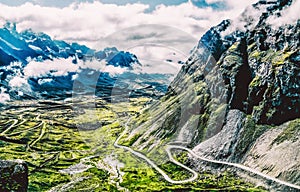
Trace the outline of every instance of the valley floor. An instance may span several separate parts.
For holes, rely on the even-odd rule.
[[[157,165],[153,160],[147,159],[147,154],[140,154],[146,158],[139,157],[118,144],[118,138],[126,133],[126,121],[132,116],[136,115],[151,102],[148,98],[132,99],[128,102],[110,103],[99,99],[93,100],[66,102],[41,101],[37,102],[15,102],[3,107],[0,119],[0,159],[10,160],[21,159],[29,165],[29,191],[264,191],[260,188],[256,188],[238,177],[233,173],[226,171],[217,173],[203,172],[197,172],[189,168],[190,164],[185,150],[169,150],[170,158],[164,162]],[[159,169],[152,168],[150,161]]]

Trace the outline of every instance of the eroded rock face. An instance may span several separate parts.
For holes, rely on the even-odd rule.
[[[239,137],[239,134],[241,130],[244,123],[243,123],[245,119],[245,114],[242,112],[238,110],[230,110],[227,116],[226,123],[223,128],[221,132],[220,132],[213,137],[203,142],[194,148],[194,151],[198,154],[209,157],[212,159],[222,159],[224,160],[229,158],[232,153],[233,155],[235,148],[235,146]]]
[[[248,45],[247,51],[248,53],[248,59],[253,78],[249,85],[248,90],[247,106],[246,111],[248,114],[252,114],[254,118],[258,123],[263,124],[279,125],[290,120],[299,118],[299,101],[300,97],[299,90],[300,83],[299,52],[299,29],[300,25],[299,21],[293,25],[287,25],[277,28],[264,25],[259,26],[249,34],[247,39]],[[261,48],[261,46],[258,42],[261,37],[256,34],[261,34],[261,31],[265,31],[266,37],[264,41],[264,48]]]
[[[28,183],[28,168],[26,164],[24,162],[20,161],[8,161],[0,160],[0,191],[3,192],[10,192],[14,191],[21,192],[25,192],[27,191]]]
[[[280,26],[274,26],[270,24],[270,20],[274,21],[279,20],[287,12],[289,7],[293,7],[296,1],[288,0],[279,0],[275,1],[262,1],[246,9],[237,21],[224,21],[217,26],[210,29],[199,41],[209,49],[216,60],[224,77],[224,81],[227,86],[228,92],[227,98],[231,109],[238,109],[253,116],[257,123],[262,124],[279,125],[283,123],[300,117],[299,112],[300,108],[299,103],[300,96],[299,91],[300,84],[299,51],[300,20],[296,21]],[[244,28],[236,28],[237,23],[244,24]]]
[[[300,174],[299,170],[300,166],[300,161],[299,163],[300,155],[299,150],[300,140],[298,139],[300,135],[300,120],[295,120],[268,130],[258,138],[253,146],[246,155],[243,163],[248,166],[254,168],[263,172],[269,175],[279,178],[283,180],[287,180],[298,185],[300,184]]]

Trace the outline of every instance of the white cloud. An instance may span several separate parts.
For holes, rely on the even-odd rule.
[[[227,12],[229,13],[229,17],[235,14],[237,15],[235,16],[237,16],[242,13],[244,9],[250,5],[251,5],[259,1],[260,0],[245,0],[241,1],[233,0],[224,0],[224,1],[228,6],[231,9]],[[231,10],[233,11],[230,11]]]
[[[194,6],[191,2],[183,3],[179,5],[168,6],[162,5],[157,6],[153,12],[144,12],[150,6],[138,3],[122,5],[106,4],[96,1],[92,3],[74,3],[67,7],[62,8],[52,7],[44,7],[39,5],[35,5],[31,3],[26,3],[17,7],[11,7],[0,3],[0,17],[2,20],[10,20],[18,23],[17,27],[20,31],[31,27],[35,31],[42,31],[57,39],[80,42],[91,46],[95,45],[95,42],[100,41],[106,36],[122,29],[143,24],[158,24],[170,26],[177,28],[186,32],[198,40],[204,32],[212,26],[218,24],[221,20],[234,17],[241,13],[245,6],[253,2],[255,0],[248,0],[241,2],[230,0],[224,0],[229,5],[230,9],[226,10],[218,11],[211,8],[201,8]]]
[[[176,75],[179,71],[181,67],[182,66],[178,64],[178,61],[184,61],[188,58],[183,54],[176,50],[173,50],[168,47],[162,47],[155,45],[150,45],[146,46],[134,47],[135,48],[128,50],[138,56],[139,61],[140,61],[142,66],[135,65],[135,72],[138,73],[159,74],[169,74]]]
[[[18,76],[13,77],[9,82],[9,85],[12,87],[20,87],[24,85],[25,84],[27,84],[27,80],[25,78]]]
[[[288,24],[292,24],[296,22],[300,19],[299,11],[300,9],[300,1],[298,0],[299,1],[294,1],[293,4],[285,9],[282,14],[281,17],[277,18],[276,16],[272,16],[269,18],[268,19],[268,23],[276,27],[282,26]]]
[[[258,8],[254,8],[253,6],[247,6],[243,12],[237,17],[231,20],[231,24],[227,30],[221,33],[222,37],[223,36],[227,35],[237,30],[244,31],[244,32],[247,30],[252,30],[258,23],[262,12],[265,12],[268,5],[263,5]],[[254,0],[249,1],[250,5],[251,4],[255,2],[250,2]],[[237,4],[236,6],[243,6],[238,4]],[[230,5],[230,2],[228,2],[228,5]],[[250,21],[251,23],[251,24],[249,23]],[[234,5],[233,3],[232,6]]]
[[[105,60],[99,61],[95,60],[89,61],[85,61],[79,60],[77,64],[72,63],[73,58],[69,58],[65,59],[60,59],[46,60],[42,62],[32,61],[29,62],[24,69],[24,76],[20,74],[14,77],[10,81],[10,86],[17,87],[27,83],[28,78],[33,77],[44,77],[62,76],[66,76],[70,72],[74,72],[79,73],[83,69],[90,69],[91,72],[95,71],[108,72],[112,75],[120,74],[128,70],[124,68],[112,66],[107,64]],[[72,78],[76,78],[75,74]]]
[[[5,102],[10,100],[10,96],[6,93],[5,94],[6,89],[2,87],[0,87],[0,103],[5,103]]]
[[[47,76],[47,74],[50,74],[54,76],[63,76],[67,74],[69,72],[74,72],[78,70],[79,66],[72,63],[72,58],[67,58],[69,59],[61,59],[47,60],[43,62],[39,62],[33,61],[29,62],[24,69],[24,75],[27,77],[36,77]]]
[[[110,74],[112,76],[116,76],[114,75],[125,73],[123,72],[129,71],[125,68],[112,66],[113,65],[108,65],[104,67],[102,71],[101,69],[101,72],[106,72]]]
[[[88,61],[82,62],[84,61],[78,61],[77,67],[78,65],[80,69],[88,69],[97,71],[102,72],[106,72],[110,74],[112,76],[114,76],[118,74],[121,74],[127,71],[129,69],[122,67],[118,67],[111,65],[107,65],[107,61],[105,60],[97,61],[99,60],[90,60],[92,61]]]

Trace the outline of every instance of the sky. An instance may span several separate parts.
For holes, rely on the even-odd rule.
[[[185,61],[194,47],[205,32],[225,19],[229,19],[233,20],[232,24],[229,31],[244,27],[244,22],[238,19],[241,13],[249,6],[259,0],[244,0],[240,1],[236,0],[28,0],[0,0],[0,27],[8,21],[16,23],[18,31],[22,31],[27,29],[31,29],[35,32],[42,32],[47,34],[54,39],[80,43],[95,49],[100,50],[106,47],[116,47],[120,50],[128,51],[136,55],[138,59],[143,65],[143,69],[148,73],[167,73],[176,74],[182,66],[177,64]],[[280,25],[291,22],[297,21],[299,18],[300,1],[296,0],[294,5],[284,12],[280,19],[275,15],[269,18],[268,22],[273,25]],[[54,65],[58,71],[63,72],[72,70],[73,65],[67,65],[72,62],[67,59],[64,65]],[[44,68],[38,63],[34,63],[34,70],[35,74],[39,69],[43,72],[50,68]],[[252,16],[259,18],[260,12],[255,13],[254,9],[248,9]],[[50,66],[58,63],[55,59],[54,63],[46,63]],[[20,80],[17,79],[16,84],[20,84]],[[1,97],[2,90],[0,90],[0,101]]]
[[[7,21],[16,23],[18,31],[22,31],[27,29],[31,29],[35,32],[42,32],[48,34],[52,39],[63,40],[70,43],[76,42],[97,50],[101,50],[107,47],[115,47],[121,50],[130,52],[136,55],[147,71],[153,70],[157,72],[161,71],[165,73],[177,73],[181,66],[177,64],[186,61],[191,51],[197,44],[202,35],[213,26],[218,24],[225,19],[235,19],[243,12],[246,7],[256,2],[258,0],[245,0],[241,1],[233,0],[0,0],[0,26],[5,24]]]
[[[13,0],[15,1],[7,0],[1,0],[2,3],[5,4],[12,6],[18,6],[23,4],[27,2],[29,2],[40,5],[45,6],[56,7],[60,7],[60,8],[68,6],[73,3],[81,3],[79,2],[87,3],[91,3],[95,1],[93,0],[62,0],[29,0],[31,1],[25,0]],[[125,5],[129,3],[133,4],[134,3],[140,3],[149,5],[149,11],[155,10],[155,6],[162,4],[167,5],[179,5],[179,4],[188,2],[188,0],[101,0],[102,3],[108,4]],[[217,7],[224,6],[223,0],[219,1],[213,1],[197,0],[193,0],[193,2],[196,6],[201,7],[210,6]]]
[[[33,31],[46,33],[55,39],[81,43],[96,48],[99,43],[108,36],[128,28],[143,25],[151,24],[167,26],[183,31],[198,40],[204,32],[224,19],[233,18],[237,17],[247,6],[257,1],[255,0],[243,0],[243,2],[232,0],[94,0],[28,0],[0,0],[0,24],[2,25],[7,21],[16,22],[19,31],[31,28]]]

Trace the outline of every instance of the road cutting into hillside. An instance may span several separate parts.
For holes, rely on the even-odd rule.
[[[188,151],[190,155],[191,155],[196,158],[201,160],[202,161],[212,163],[234,167],[257,175],[262,177],[266,179],[277,183],[285,186],[290,187],[294,189],[300,190],[300,186],[296,185],[290,183],[273,177],[263,173],[259,171],[243,165],[241,164],[227,162],[223,161],[213,160],[202,157],[198,155],[190,149],[189,149],[185,147],[172,145],[168,145],[166,149],[167,152],[170,153],[171,149],[178,149]]]
[[[173,184],[179,184],[191,182],[198,178],[198,173],[195,171],[177,161],[173,158],[170,152],[168,152],[169,157],[171,162],[187,170],[193,174],[193,175],[191,178],[184,180],[177,181],[172,179],[161,169],[151,160],[143,154],[132,149],[126,146],[123,146],[118,144],[120,140],[127,132],[129,128],[128,129],[128,124],[130,120],[130,119],[126,122],[125,127],[125,129],[121,134],[116,140],[114,143],[114,146],[118,148],[121,148],[144,160],[158,172],[163,176],[165,180]]]
[[[151,160],[143,154],[139,152],[135,151],[129,147],[121,145],[118,144],[121,138],[126,134],[129,129],[128,124],[129,123],[131,119],[129,119],[125,124],[125,129],[121,134],[116,140],[113,145],[118,148],[121,148],[144,160],[158,172],[163,176],[165,180],[173,184],[181,184],[195,181],[198,177],[198,173],[190,168],[175,160],[172,155],[171,150],[174,149],[178,149],[187,151],[193,157],[205,162],[212,163],[234,167],[245,171],[262,177],[263,178],[291,188],[298,190],[300,190],[300,186],[278,179],[263,173],[259,171],[243,165],[241,164],[226,162],[224,161],[212,160],[198,155],[190,149],[182,146],[176,145],[167,145],[166,150],[167,153],[171,162],[185,169],[193,174],[194,175],[190,178],[185,180],[179,180],[179,181],[171,179],[170,177]]]

